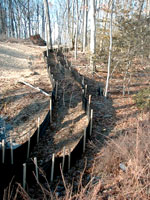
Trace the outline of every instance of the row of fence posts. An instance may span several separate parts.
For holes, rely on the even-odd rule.
[[[55,153],[53,153],[52,156],[51,171],[49,180],[51,181],[49,182],[53,182],[54,176],[55,158]],[[27,164],[25,163],[23,163],[23,181],[22,185],[24,189],[26,189],[26,185],[27,171]],[[34,157],[33,161],[35,166],[35,173],[37,184],[39,181],[39,170],[38,166],[37,157]],[[65,161],[66,151],[66,147],[64,147],[63,150],[63,154],[61,166],[62,171],[64,171]],[[68,170],[70,170],[71,164],[71,149],[68,149]]]
[[[14,158],[13,145],[13,141],[11,137],[9,142],[10,144],[10,157],[11,163],[13,166],[14,162]],[[2,164],[5,164],[5,152],[6,148],[5,141],[3,138],[2,143]],[[55,97],[54,97],[56,101],[57,97],[58,87],[58,82],[53,79],[53,84],[52,82],[53,87],[53,91],[55,88]],[[29,131],[28,136],[27,152],[27,159],[29,159],[30,151],[30,145],[31,141],[30,143],[31,135]],[[37,144],[39,143],[40,129],[40,117],[38,117],[37,124]],[[53,104],[52,100],[52,96],[50,96],[49,108],[50,114],[50,123],[52,123],[52,102]]]
[[[88,100],[86,99],[88,103],[89,104],[85,107],[84,105],[85,109],[86,107],[85,112],[87,113],[88,119],[88,126],[90,122],[90,131],[89,135],[91,136],[92,132],[93,118],[93,109],[91,109],[91,96],[90,94]],[[51,169],[50,178],[50,182],[53,182],[54,176],[55,159],[55,155],[53,152],[52,157]],[[53,90],[55,86],[56,93],[55,91],[55,100],[57,99],[58,83],[57,81],[54,87],[54,85],[55,81],[49,70],[49,73],[51,81],[53,81]],[[23,166],[23,187],[25,190],[26,186],[26,163],[24,163]],[[84,130],[83,141],[83,154],[85,151],[87,135],[87,126]],[[37,159],[35,156],[34,161],[35,167],[36,177],[37,183],[39,180],[39,175],[38,168]],[[84,76],[82,80],[82,85],[83,91],[82,96],[83,94],[85,99],[86,98],[87,92],[87,85],[84,84]],[[66,147],[64,147],[63,150],[63,154],[62,163],[61,165],[62,171],[64,170],[65,162],[66,151]],[[71,164],[71,149],[68,149],[68,170],[70,170]],[[52,98],[50,98],[50,124],[52,121]]]
[[[53,91],[54,92],[54,98],[55,102],[57,100],[58,86],[58,81],[55,81],[54,77],[53,79],[53,74],[51,74],[50,67],[49,68],[47,64],[47,67],[49,76],[52,86],[52,91],[53,89],[52,95],[53,95]],[[52,157],[52,163],[50,177],[50,182],[53,182],[54,174],[55,157],[55,155],[53,152]],[[26,187],[26,177],[27,167],[26,163],[23,163],[23,183],[22,183],[24,190]],[[39,182],[39,173],[38,166],[37,157],[34,157],[35,172],[37,182]],[[50,117],[50,124],[52,123],[52,119],[53,103],[53,96],[51,96],[50,97],[49,107]],[[37,145],[39,142],[40,125],[40,118],[38,118],[38,122],[37,137]],[[65,148],[64,146],[63,156],[62,169],[64,168],[65,158]],[[27,158],[29,158],[30,143],[30,139],[29,138],[28,143]],[[70,168],[70,164],[68,167]],[[54,91],[55,90],[55,93]],[[70,150],[69,151],[70,153]]]
[[[53,89],[52,95],[53,95],[53,91],[54,93],[55,94],[54,98],[55,102],[57,100],[58,86],[58,81],[54,81],[56,80],[54,79],[52,73],[51,75],[50,66],[49,68],[47,64],[47,67],[49,76],[52,86],[52,91]],[[53,182],[54,174],[54,169],[55,159],[55,155],[53,152],[52,157],[52,162],[50,178],[50,182]],[[52,118],[53,118],[52,114],[53,108],[53,96],[51,96],[50,97],[49,107],[50,117],[50,125],[52,122]],[[27,166],[25,162],[23,165],[23,187],[25,190],[26,186],[26,176]],[[35,172],[37,182],[39,182],[39,174],[37,158],[35,156],[34,158]],[[39,117],[38,120],[38,130],[37,143],[39,142],[39,138],[40,128]],[[63,157],[63,162],[64,164],[65,155]],[[54,91],[55,90],[55,93]]]
[[[82,83],[82,94],[88,103],[88,105],[87,106],[83,106],[87,109],[84,111],[86,111],[90,125],[90,137],[92,133],[93,114],[93,109],[91,109],[91,95],[89,95],[89,97],[88,102],[86,98],[87,92],[87,85],[84,84],[84,78],[83,76]],[[53,76],[50,71],[50,67],[49,70],[49,74],[53,89],[54,90],[55,88],[55,94],[54,98],[56,101],[57,97],[58,87],[58,82],[54,80]],[[52,157],[52,161],[50,177],[50,182],[53,182],[54,174],[55,159],[55,155],[53,152]],[[23,187],[25,190],[26,186],[26,180],[27,164],[25,163],[23,163]],[[39,174],[37,158],[35,157],[34,158],[35,172],[37,183],[39,180]],[[50,116],[50,125],[52,122],[52,111],[53,105],[52,96],[50,96],[50,102],[49,106]],[[2,143],[2,162],[4,165],[5,161],[5,142],[3,138]],[[13,143],[11,138],[10,140],[10,146],[11,162],[12,166],[14,164],[13,155]],[[38,117],[37,124],[37,144],[39,143],[40,127],[40,117]],[[85,127],[84,131],[83,146],[83,152],[85,152],[86,143],[87,135],[86,137],[87,131]],[[27,159],[29,159],[30,151],[30,132],[28,135],[27,155]],[[68,170],[70,169],[71,163],[71,149],[68,149]],[[64,170],[65,162],[65,157],[66,149],[64,146],[63,151],[62,167],[62,171]]]
[[[23,163],[23,186],[24,190],[26,186],[26,176],[27,164],[25,163]],[[14,157],[13,150],[13,142],[11,137],[10,140],[10,149],[11,163],[13,166],[14,162],[13,155]],[[58,83],[57,81],[56,83],[54,79],[51,79],[52,83],[53,91],[55,87],[55,101],[57,98],[58,87]],[[3,138],[2,143],[2,164],[5,164],[5,149],[6,151],[5,145],[5,141]],[[39,143],[40,129],[40,117],[38,117],[37,124],[37,144]],[[30,151],[30,147],[31,141],[30,143],[31,136],[30,138],[30,133],[28,133],[28,139],[27,143],[28,141],[27,148],[27,159],[29,159]],[[55,154],[53,154],[52,159],[52,161],[51,176],[50,180],[53,181],[54,172],[54,168]],[[52,123],[52,96],[50,96],[49,108],[50,114],[50,123]],[[34,160],[36,176],[37,182],[39,178],[38,177],[38,168],[37,159],[35,156]]]
[[[82,100],[83,108],[84,108],[88,118],[88,126],[90,122],[90,131],[89,136],[91,137],[92,132],[93,120],[93,109],[91,109],[91,96],[90,94],[87,101],[86,95],[87,97],[87,84],[85,84],[85,81],[83,76],[81,84],[82,86]],[[87,132],[86,129],[88,128],[85,128],[84,133],[83,148],[83,152],[85,152],[85,148],[87,136],[87,134],[86,136]]]

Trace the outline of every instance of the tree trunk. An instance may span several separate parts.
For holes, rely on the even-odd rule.
[[[96,48],[96,27],[95,12],[95,0],[90,0],[91,7],[91,11],[90,24],[91,29],[90,42],[90,54],[91,52],[90,61],[90,65],[93,70],[94,73],[95,69],[95,64],[94,59]]]
[[[77,59],[77,47],[78,43],[77,45],[78,41],[78,25],[79,21],[78,8],[78,0],[76,0],[76,29],[75,42],[75,59]]]
[[[44,6],[42,6],[42,37],[45,41],[45,19],[44,10]]]
[[[87,46],[87,29],[88,15],[88,0],[85,0],[84,9],[84,20],[83,35],[83,51],[84,53]]]
[[[70,16],[70,12],[69,5],[70,1],[68,0],[67,1],[67,25],[68,37],[69,37],[70,30],[69,30]]]
[[[37,2],[37,17],[36,30],[37,34],[39,34],[39,4]]]
[[[109,50],[108,65],[107,80],[106,80],[105,95],[103,96],[107,97],[108,93],[108,88],[109,82],[110,72],[111,60],[112,46],[112,27],[113,13],[114,4],[114,0],[112,0],[111,14],[110,25],[110,43]]]
[[[31,27],[30,14],[30,0],[28,0],[28,18],[27,16],[28,20],[28,26],[29,34],[29,38],[31,35]]]
[[[72,5],[72,50],[74,50],[75,37],[74,34],[74,6],[75,0],[73,0]]]
[[[44,4],[45,13],[46,19],[46,28],[47,42],[47,50],[50,49],[52,49],[52,39],[51,34],[50,19],[49,10],[48,5],[48,1],[47,0],[43,0]]]

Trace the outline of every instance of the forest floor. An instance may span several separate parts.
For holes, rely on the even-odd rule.
[[[123,97],[122,93],[124,73],[122,72],[115,71],[110,81],[109,94],[108,98],[99,95],[99,87],[104,88],[107,74],[107,68],[100,64],[101,66],[97,68],[97,72],[93,75],[91,70],[89,67],[89,61],[82,52],[79,52],[77,61],[74,59],[73,52],[64,53],[71,66],[76,69],[79,73],[85,77],[85,83],[88,87],[87,98],[90,93],[92,96],[92,101],[91,106],[94,112],[92,140],[87,143],[86,151],[82,158],[76,162],[75,166],[71,168],[69,172],[64,174],[65,184],[61,178],[59,177],[55,180],[52,189],[48,190],[47,183],[42,186],[42,191],[40,185],[33,186],[27,193],[34,199],[44,199],[45,195],[55,199],[69,199],[66,195],[73,196],[78,199],[106,199],[125,199],[134,197],[136,199],[141,195],[145,200],[149,195],[149,186],[146,186],[147,193],[145,193],[145,185],[139,182],[139,175],[136,180],[136,175],[140,174],[140,178],[146,176],[140,173],[148,169],[141,164],[145,164],[140,156],[144,148],[148,151],[150,142],[149,137],[150,129],[149,125],[150,115],[149,111],[140,111],[136,105],[133,97],[140,89],[149,87],[150,83],[150,69],[149,62],[143,63],[139,58],[135,61],[129,88]],[[35,57],[42,53],[35,47],[30,47],[26,56],[26,61],[22,60],[22,63],[27,62],[23,70],[18,66],[15,71],[10,73],[10,79],[8,76],[8,69],[0,68],[4,71],[0,71],[2,79],[0,87],[5,89],[0,91],[0,95],[6,94],[8,96],[9,86],[13,91],[16,86],[16,81],[23,77],[26,71],[28,80],[32,84],[39,80],[40,84],[43,79],[41,76],[42,71],[39,71],[39,79],[35,79],[35,75],[32,75],[33,71],[29,71],[28,66],[28,59],[31,53]],[[66,96],[66,100],[57,104],[58,108],[66,102],[68,106],[70,102],[70,95],[77,96],[76,106],[80,101],[78,98],[79,90],[78,85],[75,86],[69,76],[67,75],[66,81],[62,76],[60,80],[62,88],[60,91],[61,96]],[[62,126],[58,126],[58,123],[53,123],[52,129],[62,134],[63,126],[66,122],[63,114]],[[0,43],[0,47],[11,49],[11,51],[16,51],[17,47],[19,50],[20,43],[15,49],[14,44],[8,44]],[[76,109],[76,107],[72,105],[72,110],[67,109],[68,117],[67,122]],[[0,52],[0,60],[7,61],[6,66],[8,65],[10,59],[5,59],[4,52]],[[74,126],[72,118],[70,129]],[[138,123],[143,122],[142,129]],[[144,181],[150,180],[148,175]],[[140,127],[142,130],[142,134],[138,131]],[[56,137],[56,144],[60,144],[60,140],[58,142]],[[76,114],[72,117],[79,118]],[[34,55],[35,51],[36,49],[38,54]],[[41,60],[38,66],[42,65]],[[5,87],[7,82],[8,88]],[[56,120],[58,116],[54,116]],[[17,66],[17,61],[14,65]],[[47,135],[49,134],[47,129]],[[22,192],[24,196],[26,194]],[[59,137],[56,133],[55,135]]]
[[[143,64],[140,59],[135,61],[129,86],[126,89],[125,95],[123,95],[122,91],[124,80],[124,72],[115,71],[110,81],[110,85],[108,98],[99,95],[99,87],[104,88],[107,74],[107,67],[98,67],[97,72],[93,75],[91,70],[89,67],[89,61],[82,52],[78,52],[78,59],[74,60],[74,52],[64,53],[70,66],[77,70],[80,75],[84,76],[85,83],[88,87],[87,94],[87,98],[90,93],[92,96],[92,100],[91,107],[94,111],[93,126],[92,140],[88,142],[85,154],[83,154],[82,159],[78,160],[75,166],[70,169],[68,173],[64,173],[64,181],[61,177],[57,177],[49,190],[46,183],[42,186],[43,190],[41,192],[41,187],[34,186],[28,193],[35,199],[40,198],[42,199],[44,194],[51,196],[52,199],[70,199],[72,195],[72,199],[124,199],[135,196],[141,196],[146,199],[150,192],[144,193],[147,186],[139,184],[134,185],[137,178],[136,173],[140,173],[141,169],[143,173],[142,176],[145,176],[145,170],[143,170],[144,166],[140,167],[138,166],[137,162],[142,162],[142,156],[138,158],[138,152],[142,151],[145,147],[145,143],[148,139],[150,131],[149,123],[150,119],[150,115],[149,111],[142,111],[138,109],[135,103],[134,97],[140,89],[147,88],[149,87],[150,79],[150,67],[148,62]],[[130,173],[124,172],[129,169]],[[148,177],[144,180],[144,181],[148,181]],[[69,90],[65,90],[66,94]],[[135,167],[138,171],[134,171]],[[148,159],[145,165],[147,166]],[[138,160],[136,163],[134,159]],[[139,134],[139,128],[141,131]]]

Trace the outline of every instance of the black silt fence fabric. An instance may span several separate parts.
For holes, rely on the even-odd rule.
[[[82,96],[82,107],[85,112],[87,111],[88,102],[87,98],[83,95]]]
[[[14,164],[16,161],[16,164],[12,165],[10,163],[10,149],[8,153],[7,153],[9,158],[7,163],[4,165],[0,164],[0,167],[1,173],[3,172],[9,176],[5,177],[6,182],[10,181],[12,176],[15,174],[16,175],[16,179],[21,181],[22,183],[23,168],[22,164],[26,161],[27,154],[27,150],[28,142],[24,143],[26,144],[21,145],[18,149],[14,150]],[[83,135],[71,153],[71,166],[73,166],[76,161],[77,160],[81,158],[83,151],[83,145],[84,137]],[[27,164],[27,183],[30,184],[36,180],[34,176],[33,175],[33,170],[35,173],[35,168],[34,164],[31,162]],[[54,177],[60,175],[60,165],[62,165],[63,157],[56,157],[55,159],[54,172]],[[45,163],[42,167],[45,174],[46,174],[47,180],[50,180],[51,172],[52,160],[48,161],[50,162]],[[44,133],[46,128],[49,123],[50,119],[50,114],[49,111],[43,123],[40,126],[40,136],[41,138]],[[37,140],[37,130],[31,139],[30,142],[31,143],[30,150],[32,150]],[[82,79],[81,77],[76,70],[72,70],[72,72],[76,78],[78,82],[82,83]],[[69,159],[68,158],[68,154],[67,156],[66,154],[65,159],[64,171],[68,171],[68,163]],[[84,109],[86,112],[88,102],[86,98],[84,97],[82,99],[83,101]],[[87,135],[86,139],[88,139],[90,135],[90,120],[86,130]],[[52,104],[54,104],[55,98],[55,88],[52,94]],[[43,176],[41,174],[39,177],[40,181],[44,180]],[[0,185],[3,180],[3,179],[1,177]],[[18,161],[18,158],[22,160]],[[1,153],[0,157],[2,155],[2,151]],[[10,172],[8,175],[8,171]],[[0,176],[3,177],[2,174]]]
[[[17,148],[13,150],[13,156],[14,164],[17,164],[22,163],[26,161],[27,155],[28,141],[25,142],[25,143],[21,145]],[[48,125],[50,120],[50,116],[49,111],[45,118],[43,122],[41,123],[40,128],[40,132],[39,137],[42,137],[43,136]],[[37,135],[38,131],[37,129],[30,139],[30,152],[32,151],[37,142]],[[5,164],[10,165],[11,163],[11,156],[10,149],[5,149]],[[0,149],[0,165],[3,165],[1,161],[2,161],[2,149]]]

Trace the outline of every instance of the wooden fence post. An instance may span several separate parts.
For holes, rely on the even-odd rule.
[[[11,163],[13,166],[14,161],[13,163],[13,147],[12,138],[10,138],[10,147],[11,159]]]
[[[64,170],[65,158],[65,145],[63,149],[63,154],[62,167],[62,172]]]
[[[68,152],[68,170],[70,170],[71,164],[71,151],[69,147]]]
[[[90,119],[90,113],[91,101],[91,95],[89,95],[88,105],[87,116],[88,114],[88,119]]]
[[[82,86],[84,86],[84,77],[83,75],[82,82]]]
[[[86,129],[85,127],[84,132],[83,145],[83,154],[85,152],[86,140]]]
[[[39,139],[40,129],[40,117],[38,117],[38,121],[37,130],[37,145],[39,143]]]
[[[53,182],[54,174],[54,170],[55,158],[55,154],[53,153],[52,157],[52,161],[51,172],[51,176],[50,181]]]
[[[93,121],[93,109],[91,109],[90,124],[90,137],[92,133]]]
[[[52,122],[52,97],[50,97],[50,125]]]
[[[25,191],[26,185],[26,163],[24,163],[23,166],[23,187]]]
[[[38,170],[37,159],[35,156],[34,159],[35,169],[37,182],[39,182],[38,174]]]
[[[5,142],[3,138],[2,143],[2,162],[4,165],[5,159]]]
[[[84,95],[86,99],[87,89],[87,85],[85,85],[84,91]]]
[[[28,141],[27,154],[27,160],[29,158],[30,150],[30,131],[28,134]]]
[[[58,87],[58,81],[56,81],[56,85],[55,96],[55,100],[57,100]]]

